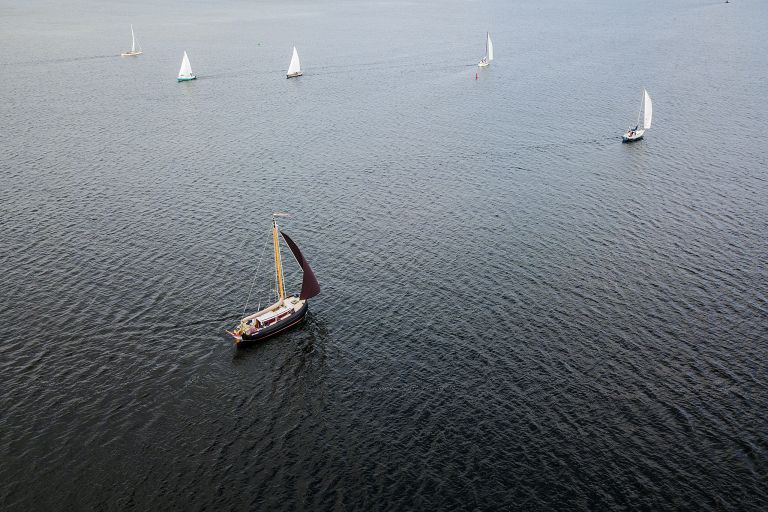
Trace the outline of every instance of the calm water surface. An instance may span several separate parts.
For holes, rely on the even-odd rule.
[[[586,1],[282,2],[71,2],[3,0],[0,6],[0,375],[0,508],[7,510],[405,510],[750,510],[768,509],[768,384],[768,190],[765,149],[768,3],[761,1]],[[283,226],[302,247],[323,286],[305,327],[250,349],[236,351],[224,333],[240,317],[269,229],[270,213],[279,210],[293,213]],[[643,86],[655,102],[654,125],[643,142],[622,146],[619,136],[635,119]],[[487,30],[493,34],[497,59],[474,79]],[[306,74],[296,81],[283,78],[295,43]],[[183,50],[187,50],[198,81],[175,83]],[[130,46],[130,22],[146,54],[137,59],[116,56]],[[300,280],[294,271],[288,288],[297,292]]]

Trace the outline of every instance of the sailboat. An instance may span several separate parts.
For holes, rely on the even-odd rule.
[[[288,70],[287,74],[287,78],[297,77],[303,74],[300,68],[300,62],[296,47],[294,45],[292,56]]]
[[[196,75],[192,74],[191,66],[187,54],[185,50],[183,56],[181,65],[177,79],[178,82],[194,80],[197,78]]]
[[[303,321],[308,309],[308,299],[314,297],[320,293],[320,286],[310,266],[293,240],[278,228],[277,218],[286,214],[275,213],[272,219],[272,234],[274,257],[276,291],[279,296],[278,300],[273,304],[241,319],[239,323],[233,331],[227,331],[235,340],[236,345],[246,342],[262,340],[289,330]],[[278,234],[282,237],[296,260],[303,273],[302,286],[299,294],[287,297],[284,286],[284,275]]]
[[[631,142],[642,139],[646,130],[651,129],[652,115],[652,101],[647,91],[643,88],[643,92],[640,109],[635,127],[630,129],[622,135],[623,142]],[[641,114],[643,118],[643,128],[639,129]]]
[[[137,56],[143,53],[141,49],[140,45],[137,44],[132,24],[131,23],[131,27],[132,41],[131,50],[126,52],[121,53],[121,56]],[[138,45],[138,50],[136,49]]]
[[[486,49],[485,54],[478,64],[479,67],[487,67],[493,59],[493,46],[489,31],[487,34]]]

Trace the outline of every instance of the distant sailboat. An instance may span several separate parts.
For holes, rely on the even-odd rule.
[[[642,139],[646,130],[651,129],[652,115],[652,101],[647,91],[643,88],[643,95],[641,101],[641,105],[635,128],[631,128],[622,135],[623,142],[630,142]],[[643,128],[639,129],[641,114],[643,118]]]
[[[196,75],[192,74],[192,70],[186,51],[184,51],[183,57],[181,65],[177,79],[178,82],[194,80],[196,79]]]
[[[140,45],[137,44],[132,24],[131,25],[132,43],[131,50],[126,52],[121,53],[121,56],[137,56],[143,53],[141,49]],[[138,45],[138,50],[136,49]]]
[[[297,77],[303,74],[300,68],[300,62],[296,47],[294,45],[292,56],[289,67],[287,73],[287,78]]]
[[[494,58],[493,55],[493,45],[489,31],[487,34],[486,47],[486,51],[484,56],[477,65],[480,67],[487,67]]]
[[[281,333],[299,324],[304,318],[308,309],[308,299],[320,294],[320,286],[311,268],[294,241],[278,228],[276,218],[286,214],[275,213],[273,217],[272,236],[274,256],[276,293],[278,297],[277,302],[241,319],[234,331],[227,331],[235,340],[236,345],[249,341],[259,341]],[[281,235],[302,271],[303,275],[300,293],[286,298],[284,286],[284,275],[278,235]]]

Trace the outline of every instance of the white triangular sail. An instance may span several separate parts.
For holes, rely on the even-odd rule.
[[[652,101],[647,91],[644,88],[644,107],[643,128],[647,130],[647,129],[651,128],[652,118]]]
[[[492,41],[490,37],[490,33],[487,33],[487,58],[489,62],[493,60],[494,59],[493,54],[493,46]]]
[[[181,65],[179,72],[179,78],[190,78],[193,76],[191,66],[186,52],[185,50],[183,57]]]
[[[136,56],[142,54],[141,45],[138,43],[132,24],[130,24],[131,34],[131,49],[121,53],[122,56]]]
[[[292,75],[297,74],[301,72],[300,66],[300,62],[296,47],[294,45],[292,56],[288,70],[287,74]]]

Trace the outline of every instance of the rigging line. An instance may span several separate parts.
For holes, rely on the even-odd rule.
[[[256,271],[254,274],[251,285],[249,291],[248,297],[244,306],[243,312],[242,316],[244,317],[252,292],[255,282],[256,278],[258,274],[265,250],[269,240],[266,240],[262,250],[262,252],[258,262]]]

